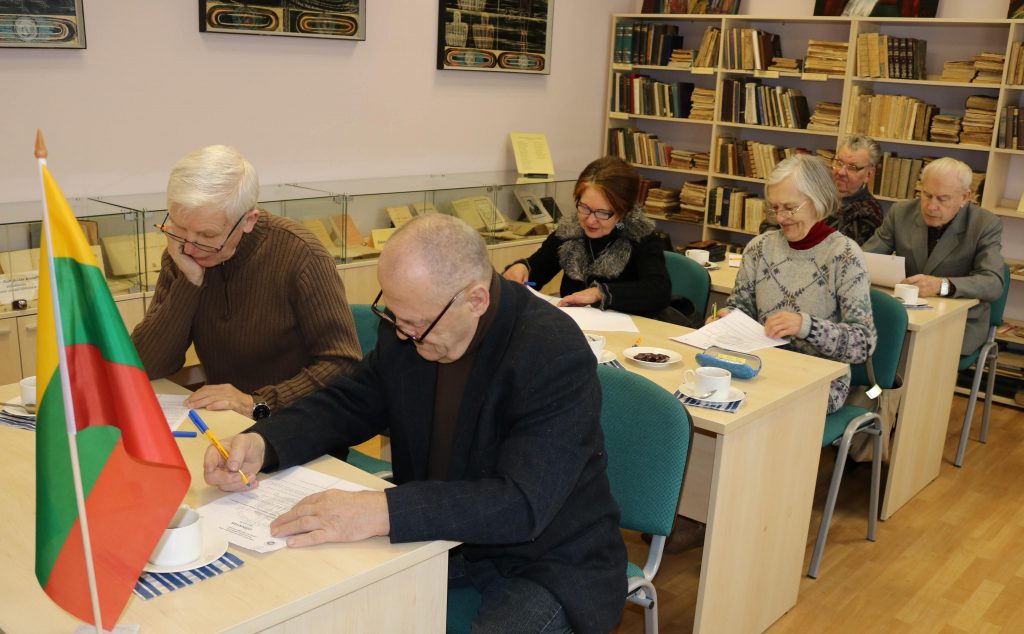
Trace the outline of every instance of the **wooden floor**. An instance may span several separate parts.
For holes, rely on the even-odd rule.
[[[888,632],[1024,632],[1024,412],[1000,405],[993,406],[988,444],[977,442],[981,414],[979,405],[963,469],[952,466],[967,399],[957,396],[953,402],[943,464],[938,478],[887,521],[879,523],[877,542],[865,540],[869,465],[860,465],[846,471],[818,580],[802,579],[797,605],[768,630],[771,634],[821,632],[837,633]],[[661,632],[688,632],[692,629],[701,556],[700,548],[665,557],[655,582],[659,595],[659,617]],[[833,464],[832,450],[822,453],[804,570],[810,557]],[[616,633],[643,632],[643,611],[628,603]],[[633,560],[641,562],[645,546],[635,533],[625,535]]]

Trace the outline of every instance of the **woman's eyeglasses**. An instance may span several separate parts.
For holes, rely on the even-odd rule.
[[[775,206],[768,204],[765,205],[765,210],[769,216],[779,219],[785,219],[792,218],[809,200],[805,200],[797,206],[788,208],[784,207]]]
[[[615,213],[613,211],[605,209],[593,209],[584,203],[578,201],[576,204],[577,211],[579,215],[586,216],[594,215],[600,220],[608,220],[614,217]]]

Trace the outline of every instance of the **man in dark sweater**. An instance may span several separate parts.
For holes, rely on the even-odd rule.
[[[439,539],[463,542],[450,558],[449,584],[472,584],[482,592],[483,603],[474,626],[484,631],[551,631],[606,632],[616,625],[626,596],[626,552],[618,529],[619,513],[606,476],[607,460],[599,421],[601,394],[592,352],[580,330],[562,311],[533,297],[522,285],[500,278],[490,265],[482,238],[464,222],[442,214],[415,218],[392,236],[379,259],[378,277],[382,289],[374,308],[381,320],[378,344],[354,373],[262,421],[229,441],[230,459],[225,462],[216,451],[205,456],[205,479],[227,491],[243,488],[237,468],[249,473],[285,468],[355,445],[390,427],[396,487],[377,492],[328,491],[308,497],[271,524],[273,535],[286,536],[291,547],[388,535],[393,543]]]
[[[869,190],[881,153],[878,143],[871,138],[863,135],[852,135],[843,140],[832,163],[832,178],[842,199],[840,209],[824,219],[826,224],[861,245],[871,237],[883,220],[882,207]]]

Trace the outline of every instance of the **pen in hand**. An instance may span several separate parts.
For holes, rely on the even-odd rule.
[[[227,451],[200,417],[195,411],[190,409],[188,415],[190,419],[197,428],[199,432],[203,434],[209,439],[226,461],[230,458]],[[252,486],[244,471],[239,468],[238,472],[246,486]]]

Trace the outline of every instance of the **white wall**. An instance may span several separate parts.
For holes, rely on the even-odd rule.
[[[32,151],[35,128],[44,128],[50,152],[50,164],[67,196],[163,191],[169,169],[186,151],[215,142],[238,146],[255,165],[264,184],[371,176],[477,171],[515,168],[507,138],[509,130],[547,133],[556,165],[578,169],[601,153],[610,14],[637,10],[637,0],[556,0],[550,76],[436,70],[437,0],[368,0],[366,42],[198,32],[198,14],[195,0],[158,1],[86,0],[87,50],[0,49],[0,202],[39,199],[39,186]]]

